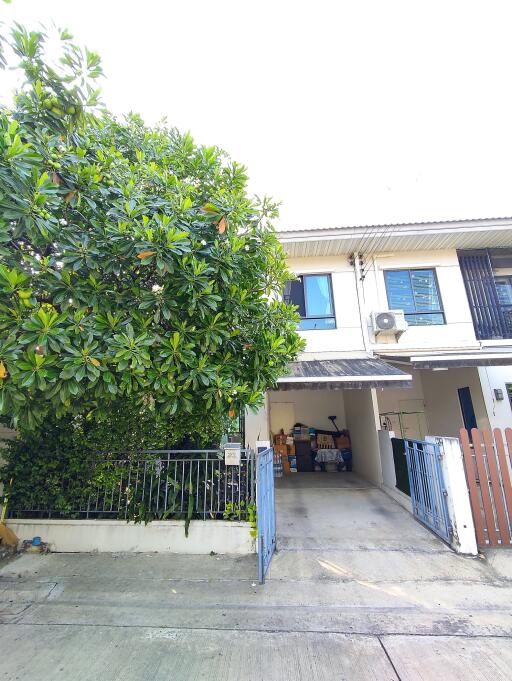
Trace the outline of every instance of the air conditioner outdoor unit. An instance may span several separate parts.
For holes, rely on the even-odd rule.
[[[383,311],[375,311],[371,313],[371,326],[375,336],[382,335],[394,335],[398,337],[409,327],[405,319],[404,311],[400,310],[385,310]]]

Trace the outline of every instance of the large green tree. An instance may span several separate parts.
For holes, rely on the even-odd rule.
[[[45,52],[46,34],[14,27],[10,48],[24,74],[24,83],[15,96],[13,107],[0,109],[0,413],[12,417],[22,428],[35,428],[48,415],[82,414],[89,418],[104,418],[113,404],[124,403],[172,420],[180,434],[212,430],[227,416],[258,405],[265,390],[272,386],[301,347],[293,308],[280,301],[283,284],[290,276],[271,223],[278,213],[274,203],[248,197],[246,170],[216,147],[195,146],[192,137],[164,125],[150,128],[135,114],[120,121],[100,107],[94,81],[102,74],[99,55],[76,47],[63,31],[59,67],[50,65]],[[204,112],[217,103],[205,97]]]

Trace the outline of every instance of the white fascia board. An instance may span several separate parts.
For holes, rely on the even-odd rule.
[[[494,347],[499,348],[509,348],[512,350],[512,339],[494,339],[492,340],[480,340],[478,345],[482,348],[490,348]]]
[[[476,353],[450,354],[423,355],[411,356],[410,360],[414,365],[414,362],[428,361],[473,360],[502,359],[510,359],[512,363],[512,352],[503,353],[493,352],[489,353],[480,352]]]
[[[408,374],[397,374],[395,375],[369,375],[361,376],[357,375],[343,376],[324,376],[302,377],[286,377],[278,379],[277,383],[304,383],[337,382],[357,382],[394,381],[412,381],[412,376]]]

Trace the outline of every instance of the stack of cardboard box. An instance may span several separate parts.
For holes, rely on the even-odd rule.
[[[273,436],[273,444],[275,463],[281,462],[284,474],[296,473],[298,469],[297,458],[299,458],[299,470],[304,471],[311,470],[304,466],[304,460],[300,457],[307,457],[312,455],[311,451],[304,453],[303,449],[308,449],[311,443],[313,451],[325,449],[339,449],[342,455],[346,470],[352,470],[350,437],[348,431],[334,432],[320,432],[302,425],[295,425],[290,436],[282,432]],[[339,470],[337,464],[326,466],[326,470]],[[319,470],[321,466],[316,466],[313,470]]]
[[[348,431],[346,431],[347,434],[339,434],[341,435],[335,437],[334,439],[336,448],[341,449],[350,449],[351,447],[351,443],[349,435],[348,436]]]
[[[308,441],[311,437],[309,429],[307,426],[294,426],[293,431],[293,439],[300,441]]]
[[[274,436],[274,455],[280,455],[284,473],[288,474],[293,472],[297,472],[295,453],[295,448],[293,438],[282,433]]]

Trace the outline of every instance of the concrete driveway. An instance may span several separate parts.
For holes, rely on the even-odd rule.
[[[288,550],[361,550],[410,548],[427,550],[440,548],[444,545],[398,504],[381,491],[352,473],[302,473],[276,479],[276,507],[280,548]]]
[[[295,481],[281,480],[277,492],[280,552],[274,558],[266,585],[259,587],[254,557],[95,554],[23,555],[0,568],[0,679],[37,681],[192,680],[207,679],[269,681],[275,679],[409,681],[509,680],[512,666],[512,554],[505,550],[477,559],[456,556],[387,496],[352,476],[316,475],[309,482],[303,473]]]

